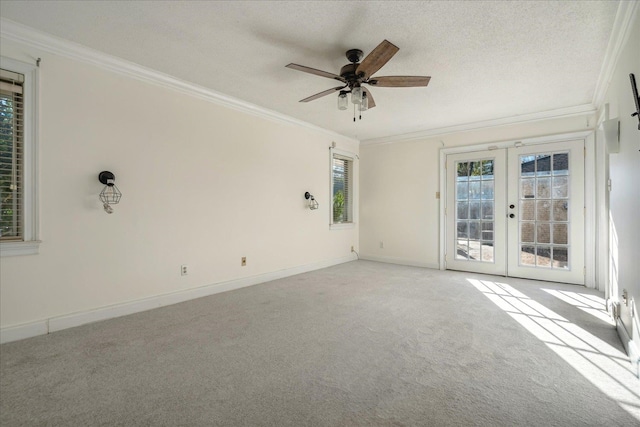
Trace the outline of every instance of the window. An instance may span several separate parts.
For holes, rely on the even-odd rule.
[[[38,251],[36,232],[37,224],[36,212],[35,167],[36,146],[35,137],[36,67],[3,57],[0,66],[0,252],[1,256],[32,254]]]
[[[0,73],[0,238],[4,241],[22,240],[23,223],[22,210],[22,191],[23,185],[22,180],[24,134],[23,93],[24,75],[11,72],[3,69]]]
[[[332,204],[331,225],[342,224],[352,224],[354,221],[353,206],[354,202],[353,179],[353,158],[348,155],[332,150],[331,158],[332,162],[332,177],[331,181],[332,195]]]

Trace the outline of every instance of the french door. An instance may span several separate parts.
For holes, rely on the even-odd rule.
[[[584,284],[584,140],[506,148],[446,155],[446,238],[445,261],[447,269],[459,270],[570,283]]]

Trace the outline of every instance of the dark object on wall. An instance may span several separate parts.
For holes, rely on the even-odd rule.
[[[99,197],[103,205],[104,210],[109,214],[113,213],[113,209],[110,205],[119,203],[122,194],[119,190],[115,184],[115,177],[113,173],[109,171],[102,171],[99,175],[99,181],[106,186],[104,188],[100,193]]]
[[[631,83],[633,95],[636,107],[636,112],[634,112],[631,116],[637,116],[639,121],[638,128],[640,131],[640,97],[639,97],[636,83],[634,74],[633,73],[629,74],[629,75]]]
[[[113,181],[115,180],[115,177],[113,173],[108,171],[102,171],[99,175],[99,180],[101,183],[105,185],[109,185],[109,184],[113,185]],[[110,184],[109,180],[110,181],[112,182]]]
[[[309,200],[309,206],[308,204],[309,209],[313,210],[317,209],[319,205],[317,201],[315,200],[314,196],[309,193],[310,192],[305,192],[306,193],[304,195],[305,199]]]

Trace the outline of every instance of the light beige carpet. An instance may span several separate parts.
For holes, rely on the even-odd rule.
[[[0,422],[1,426],[41,425],[64,426],[121,425],[175,426],[246,425],[285,426],[472,426],[578,426],[639,426],[640,421],[628,413],[640,409],[640,387],[630,371],[614,328],[598,317],[600,294],[582,287],[408,267],[363,261],[358,261],[146,312],[0,346]]]

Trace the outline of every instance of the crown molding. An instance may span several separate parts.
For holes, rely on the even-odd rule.
[[[141,81],[166,88],[238,111],[275,122],[296,126],[318,132],[328,136],[342,138],[365,145],[372,145],[429,138],[459,132],[471,131],[514,124],[519,124],[550,119],[594,114],[603,101],[620,54],[625,43],[628,39],[632,22],[640,4],[636,1],[621,1],[615,18],[614,25],[596,87],[592,103],[571,107],[515,116],[463,124],[359,141],[353,138],[259,106],[177,78],[137,64],[40,31],[4,18],[0,18],[0,36],[50,53],[88,64]]]
[[[357,139],[334,132],[292,117],[224,94],[177,78],[137,64],[49,34],[4,18],[0,18],[0,36],[5,39],[21,43],[40,50],[84,63],[147,83],[163,87],[219,105],[274,122],[287,124],[319,132],[333,138],[347,139],[357,143]]]
[[[639,2],[635,0],[631,1],[620,1],[609,41],[607,47],[594,94],[592,104],[598,109],[601,107],[610,84],[616,66],[624,46],[629,38],[632,25],[635,16],[639,8]]]
[[[489,120],[438,128],[393,136],[363,140],[361,142],[361,146],[383,144],[416,140],[430,138],[454,133],[472,131],[502,126],[527,123],[551,119],[593,115],[596,113],[596,108],[591,104],[584,104],[577,106],[545,111],[541,112]]]

